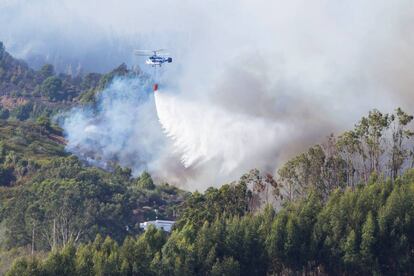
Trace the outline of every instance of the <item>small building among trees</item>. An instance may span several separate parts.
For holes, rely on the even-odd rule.
[[[148,221],[141,223],[140,224],[140,228],[146,230],[147,230],[150,225],[153,225],[155,228],[163,230],[167,232],[171,232],[172,226],[174,225],[175,221],[163,220],[157,220],[159,219],[152,221]]]

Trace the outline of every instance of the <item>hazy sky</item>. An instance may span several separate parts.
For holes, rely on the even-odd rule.
[[[198,86],[205,90],[205,83],[227,86],[234,83],[211,78],[230,78],[242,74],[243,66],[249,63],[249,70],[273,82],[286,81],[291,85],[303,86],[315,96],[335,95],[335,99],[355,91],[373,96],[386,90],[406,90],[412,83],[407,84],[399,79],[413,67],[413,35],[411,31],[413,23],[414,3],[408,0],[329,1],[325,0],[309,1],[247,1],[211,0],[207,1],[165,0],[138,1],[132,0],[117,1],[113,0],[100,1],[96,0],[1,0],[0,5],[0,38],[11,52],[18,57],[27,59],[35,64],[44,59],[63,67],[69,62],[74,66],[79,63],[87,70],[107,71],[125,61],[131,65],[138,62],[133,56],[133,48],[168,48],[175,58],[175,63],[169,72],[179,72],[182,86],[196,87],[188,78],[197,79]]]

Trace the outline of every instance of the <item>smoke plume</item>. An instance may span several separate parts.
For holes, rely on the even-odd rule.
[[[116,161],[125,166],[130,167],[138,172],[150,169],[152,163],[160,153],[164,144],[164,137],[155,112],[153,98],[149,97],[144,82],[137,79],[116,79],[111,85],[98,96],[98,100],[95,107],[88,106],[74,109],[68,114],[66,114],[63,126],[68,140],[67,149],[84,159],[100,167],[108,168],[113,164],[107,163]]]

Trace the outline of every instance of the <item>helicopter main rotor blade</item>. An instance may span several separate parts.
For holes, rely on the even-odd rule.
[[[149,56],[153,55],[153,51],[151,50],[135,50],[134,53],[139,56]]]

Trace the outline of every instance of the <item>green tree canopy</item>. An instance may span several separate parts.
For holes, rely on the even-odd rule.
[[[54,101],[61,100],[63,99],[62,86],[62,81],[60,78],[53,76],[46,78],[43,82],[41,86],[42,95],[50,100]]]

